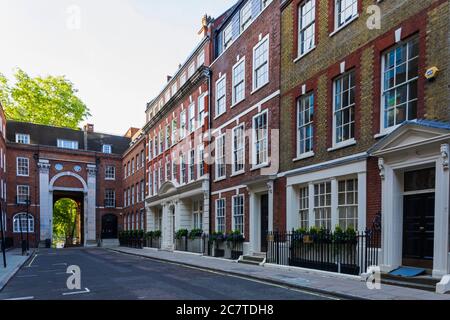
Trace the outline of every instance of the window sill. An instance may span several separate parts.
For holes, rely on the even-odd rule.
[[[253,95],[265,87],[271,82],[269,81],[259,87],[254,89],[251,93],[251,95]]]
[[[391,127],[390,128],[384,129],[379,133],[374,136],[375,140],[376,139],[382,138],[390,134],[398,128],[401,126],[399,125]]]
[[[356,20],[358,19],[359,15],[360,14],[356,14],[353,18],[345,23],[341,26],[337,28],[331,33],[330,33],[329,37],[333,37],[334,35],[338,33],[352,23]]]
[[[216,120],[226,113],[226,111],[214,117],[214,120]]]
[[[297,57],[298,58],[295,58],[293,62],[296,63],[303,58],[312,52],[316,49],[316,46],[312,47],[311,49]]]
[[[219,178],[213,181],[215,183],[220,182],[226,180],[226,175],[225,177]]]
[[[342,149],[352,146],[356,145],[356,143],[357,143],[355,139],[351,139],[341,143],[337,144],[331,148],[330,148],[326,151],[331,152],[336,151]]]
[[[241,100],[236,102],[232,105],[231,106],[230,108],[232,109],[246,100],[244,99],[246,98],[242,99]]]
[[[298,156],[297,158],[293,159],[293,162],[297,162],[302,160],[310,158],[315,156],[315,153],[313,152],[308,152]]]
[[[251,168],[250,171],[255,171],[269,166],[269,163],[267,162],[265,163],[263,163],[258,165]]]
[[[245,170],[241,170],[243,171],[236,172],[231,175],[230,178],[238,176],[245,174]]]

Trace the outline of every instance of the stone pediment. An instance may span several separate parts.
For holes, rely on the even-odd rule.
[[[172,183],[173,182],[167,181],[160,187],[158,194],[158,196],[163,196],[167,194],[171,194],[176,192],[177,191],[177,187]]]
[[[406,123],[395,130],[376,144],[370,151],[370,155],[378,156],[393,152],[421,146],[430,143],[437,142],[442,140],[449,139],[450,130],[450,126],[444,123],[427,121],[428,122],[410,122]]]

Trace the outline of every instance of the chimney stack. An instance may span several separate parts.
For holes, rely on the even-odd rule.
[[[94,131],[94,125],[92,124],[86,124],[84,127],[84,131],[88,133],[93,133]]]
[[[170,82],[171,81],[173,77],[169,75],[167,77],[167,82]]]

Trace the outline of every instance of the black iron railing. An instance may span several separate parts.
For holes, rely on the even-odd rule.
[[[357,233],[336,233],[325,231],[315,234],[307,234],[294,231],[290,233],[273,232],[268,234],[268,242],[267,263],[307,268],[353,275],[358,275],[367,271],[368,267],[378,265],[378,260],[381,236],[379,231],[369,231]]]

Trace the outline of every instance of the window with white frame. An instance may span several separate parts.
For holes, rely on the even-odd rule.
[[[145,152],[143,149],[141,152],[141,167],[143,168],[145,165]]]
[[[201,50],[197,58],[197,67],[199,68],[204,65],[205,61],[205,51],[203,50]]]
[[[224,28],[222,38],[223,36],[223,48],[224,50],[227,49],[232,42],[233,40],[232,28],[232,24],[230,23]]]
[[[226,112],[226,76],[224,76],[216,82],[216,112],[216,118]]]
[[[27,185],[18,185],[17,188],[17,204],[27,204],[28,200],[29,202],[30,194],[30,187]]]
[[[172,125],[171,140],[172,146],[175,145],[177,137],[177,120],[173,119],[175,120],[172,120]]]
[[[135,189],[134,184],[131,188],[131,205],[134,205],[135,203]]]
[[[160,189],[163,184],[164,182],[164,169],[162,165],[162,160],[161,162],[160,160],[158,169],[159,173],[159,187]]]
[[[193,149],[190,151],[189,162],[189,181],[191,181],[195,180],[195,149]]]
[[[338,29],[352,20],[358,15],[358,0],[335,0],[335,13],[336,29]]]
[[[163,214],[162,209],[161,209],[156,213],[155,222],[156,230],[158,231],[162,231]]]
[[[30,144],[30,135],[28,134],[17,133],[16,136],[16,143],[21,144]]]
[[[254,48],[253,53],[254,57],[253,64],[253,89],[256,90],[260,88],[269,82],[269,38],[267,37],[263,40]]]
[[[225,135],[221,135],[223,136],[219,136],[216,140],[215,147],[216,173],[216,179],[220,179],[225,177],[226,175],[226,166],[225,145]]]
[[[417,118],[418,77],[419,41],[418,37],[414,37],[388,50],[383,56],[383,71],[382,92],[383,96],[382,105],[384,119],[382,123],[384,124],[384,129],[392,128],[408,120],[413,120]]]
[[[233,68],[233,76],[232,97],[232,102],[234,106],[236,104],[245,99],[245,61],[243,58],[243,60],[237,63]]]
[[[195,122],[196,118],[195,109],[195,105],[194,103],[190,105],[188,110],[189,112],[188,126],[189,130],[190,133],[194,132],[196,128]]]
[[[116,198],[115,191],[114,189],[106,189],[105,192],[105,207],[108,208],[112,208],[116,207],[116,201],[115,203]]]
[[[299,157],[304,154],[312,152],[314,147],[314,94],[310,93],[299,98],[297,105],[298,113],[297,117],[298,129],[298,139],[297,152]]]
[[[164,134],[162,130],[159,133],[159,138],[158,136],[159,142],[159,154],[162,154],[164,151],[164,145],[165,143],[163,135]]]
[[[78,148],[78,141],[74,141],[68,140],[58,139],[57,142],[57,147],[59,148],[68,149],[77,150]]]
[[[233,141],[233,151],[232,149],[233,157],[233,164],[232,166],[234,175],[235,174],[243,171],[245,162],[244,158],[245,152],[245,134],[244,124],[242,124],[237,127],[233,129],[232,133]]]
[[[273,1],[271,0],[260,0],[261,2],[261,9],[263,10]]]
[[[244,234],[244,196],[242,195],[237,195],[232,198],[233,200],[233,231],[238,231],[242,234]]]
[[[165,95],[165,103],[167,104],[169,101],[171,97],[171,94],[170,89],[167,89]]]
[[[171,130],[170,125],[168,125],[166,126],[165,139],[165,149],[168,150],[171,146]]]
[[[134,213],[135,212],[131,213],[131,230],[135,230],[135,217]]]
[[[143,180],[142,179],[140,183],[141,187],[140,186],[141,194],[141,201],[144,201],[145,199],[145,181]]]
[[[200,200],[194,200],[193,203],[193,228],[199,230],[203,230],[203,202]]]
[[[186,83],[187,79],[186,72],[183,72],[180,77],[180,86],[182,86]]]
[[[298,52],[299,56],[305,55],[307,53],[312,50],[315,46],[315,0],[305,0],[299,7],[299,30],[298,43],[299,47]]]
[[[176,80],[172,86],[172,95],[176,95],[174,94],[176,93],[178,89],[177,87],[177,83]]]
[[[149,193],[152,197],[154,193],[153,184],[153,176],[151,171],[149,171],[148,179],[149,187],[148,186],[149,190]]]
[[[325,182],[314,185],[314,206],[315,222],[315,226],[319,228],[324,228],[331,231],[332,214],[331,205],[331,182]]]
[[[309,227],[309,187],[307,186],[305,187],[300,188],[299,193],[299,222],[299,227],[301,228],[308,229]]]
[[[136,203],[139,203],[140,201],[140,188],[139,190],[140,186],[138,182],[136,185]]]
[[[199,128],[203,126],[204,122],[205,112],[205,94],[202,94],[198,99],[198,123],[197,127]]]
[[[159,140],[158,135],[155,135],[154,144],[154,157],[158,156],[159,154]]]
[[[176,178],[177,173],[177,169],[176,165],[177,167],[176,158],[176,153],[174,153],[176,152],[172,153],[172,181],[177,181],[177,176]]]
[[[149,160],[153,159],[153,141],[151,140],[149,141],[148,150],[149,155]]]
[[[198,146],[198,176],[200,177],[204,176],[205,172],[205,167],[204,160],[205,162],[204,155],[204,148],[203,144]]]
[[[268,112],[266,111],[258,115],[253,118],[253,163],[254,166],[262,165],[268,163]]]
[[[168,156],[166,156],[165,163],[165,173],[166,181],[168,181],[170,179],[171,175],[171,164],[170,157]]]
[[[188,71],[188,78],[189,78],[194,74],[195,70],[195,62],[194,62],[189,66]]]
[[[349,140],[353,140],[355,136],[355,72],[353,70],[337,78],[334,82],[334,140],[335,146]]]
[[[106,166],[105,171],[105,179],[108,180],[115,180],[116,174],[116,170],[114,166]]]
[[[343,180],[338,182],[338,210],[339,226],[344,230],[351,228],[357,231],[358,227],[358,179],[352,179],[350,180]]]
[[[19,157],[18,156],[16,166],[17,164],[17,176],[29,176],[29,159],[24,157]]]
[[[102,152],[106,154],[111,154],[112,152],[112,145],[108,144],[106,144],[102,146]]]
[[[145,230],[144,221],[144,209],[141,209],[140,212],[140,230]]]
[[[124,190],[123,195],[124,207],[128,207],[127,200],[127,190]]]
[[[183,110],[180,115],[180,138],[183,139],[186,137],[186,110]]]
[[[225,213],[226,215],[225,199],[220,199],[216,200],[216,232],[221,233],[225,233],[226,231],[226,226]]]
[[[34,217],[30,214],[22,213],[18,213],[20,214],[16,214],[13,218],[13,232],[16,233],[34,233],[34,227],[35,229],[34,221]]]
[[[180,156],[180,182],[181,184],[185,184],[187,182],[187,178],[186,173],[187,175],[186,165],[186,161],[185,156],[186,155],[182,154]]]
[[[132,158],[131,163],[131,174],[134,174],[135,170],[135,160],[136,159]]]
[[[252,20],[252,1],[250,0],[242,7],[240,14],[241,27],[241,31],[243,31],[248,27]]]

